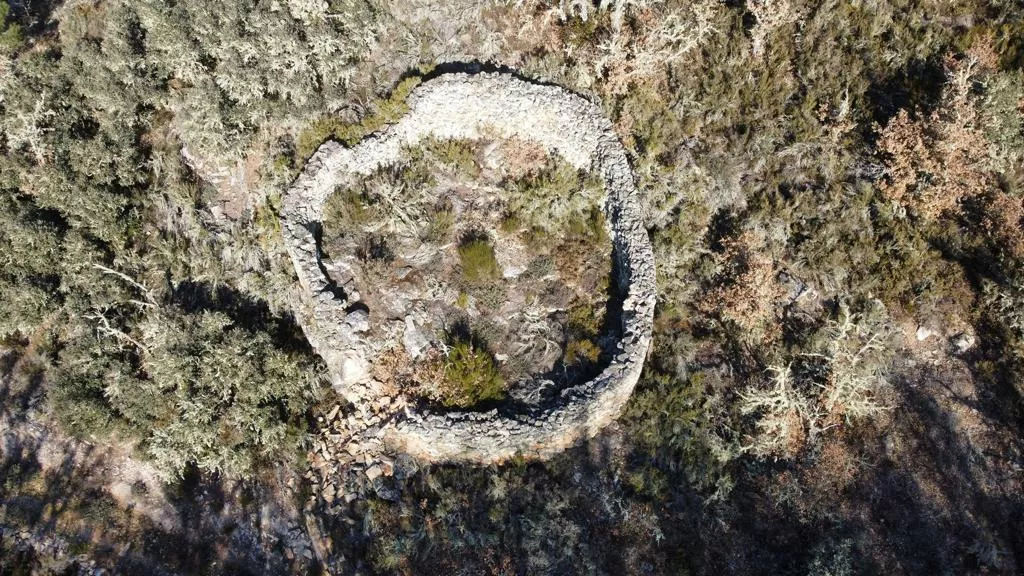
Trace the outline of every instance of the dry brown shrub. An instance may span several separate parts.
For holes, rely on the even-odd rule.
[[[999,191],[995,193],[986,207],[983,217],[983,224],[986,233],[1011,254],[1015,258],[1024,258],[1024,198]]]
[[[786,427],[787,433],[784,437],[784,441],[782,445],[783,450],[782,454],[786,457],[793,457],[801,452],[806,445],[808,438],[807,431],[802,416],[795,410],[790,409],[785,418],[787,423]]]
[[[614,18],[611,36],[599,45],[600,55],[592,65],[597,76],[605,78],[604,89],[615,95],[627,94],[631,87],[641,83],[655,91],[667,90],[668,68],[689,59],[699,59],[699,53],[696,49],[704,45],[712,35],[718,32],[714,24],[720,7],[716,2],[701,1],[690,4],[684,8],[672,10],[655,9],[653,4],[637,4],[633,6],[629,25],[615,24]]]
[[[416,396],[432,398],[436,395],[436,389],[443,380],[444,375],[443,354],[435,348],[430,348],[421,359],[414,360],[410,358],[402,346],[397,346],[380,353],[371,370],[373,377],[384,385],[386,393],[402,392]]]
[[[779,320],[779,304],[785,295],[785,289],[778,280],[778,270],[773,259],[766,251],[765,243],[753,233],[746,232],[737,238],[727,241],[722,257],[727,263],[728,270],[721,283],[712,290],[700,306],[702,311],[715,315],[740,327],[755,341],[770,342],[781,336],[781,324]]]
[[[439,350],[431,348],[423,358],[412,363],[411,369],[408,373],[408,379],[405,384],[412,389],[415,394],[434,399],[440,396],[437,388],[443,383],[445,369],[444,356]]]
[[[548,153],[538,144],[517,138],[498,139],[498,151],[502,159],[502,166],[508,176],[515,180],[521,179],[529,175],[537,173],[547,165]]]
[[[822,444],[815,466],[806,471],[806,477],[808,485],[814,486],[820,491],[833,495],[838,496],[855,481],[860,471],[861,463],[845,442],[842,437],[830,439]]]
[[[497,2],[481,11],[482,22],[489,29],[497,33],[505,47],[501,52],[505,55],[503,63],[515,67],[521,67],[529,60],[539,54],[563,52],[564,47],[559,28],[558,11],[540,0],[525,0],[521,2],[511,3]]]
[[[993,31],[988,31],[975,39],[967,51],[967,57],[977,62],[978,69],[985,72],[993,72],[998,70],[1000,57],[995,48],[995,36]]]
[[[880,132],[879,151],[886,157],[887,178],[880,188],[884,195],[926,219],[934,219],[945,214],[959,214],[963,200],[976,197],[993,187],[994,181],[991,172],[991,146],[984,136],[976,97],[971,88],[982,70],[977,57],[969,55],[962,59],[948,57],[945,62],[947,80],[939,107],[927,116],[915,119],[904,109]]]
[[[385,389],[389,392],[401,391],[409,373],[410,359],[404,349],[399,346],[383,351],[374,362],[371,368],[371,373],[374,379],[382,383]]]

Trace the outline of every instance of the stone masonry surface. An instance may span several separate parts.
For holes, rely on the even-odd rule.
[[[409,111],[402,119],[349,149],[333,141],[322,144],[285,195],[281,217],[284,239],[300,280],[302,296],[298,314],[309,341],[326,362],[334,388],[357,407],[373,423],[372,436],[383,439],[389,448],[431,461],[497,462],[518,455],[543,459],[593,435],[618,416],[638,380],[650,345],[656,290],[652,248],[642,218],[631,167],[612,126],[595,104],[558,86],[540,85],[503,73],[451,73],[426,81],[414,90],[408,99]],[[317,243],[324,202],[339,186],[347,185],[403,158],[404,150],[431,136],[441,139],[516,138],[534,142],[580,169],[598,171],[606,189],[605,215],[610,223],[619,292],[623,295],[621,337],[610,364],[593,380],[563,390],[553,402],[524,411],[494,410],[487,412],[434,412],[382,396],[381,385],[370,377],[369,366],[376,352],[347,319],[349,302],[329,282]]]

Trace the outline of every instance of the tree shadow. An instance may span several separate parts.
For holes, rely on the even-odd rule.
[[[924,114],[931,112],[940,102],[940,97],[946,78],[941,62],[937,56],[927,60],[910,62],[904,69],[888,77],[874,79],[868,89],[866,96],[868,109],[874,122],[881,126],[885,125],[903,109]]]
[[[860,528],[883,538],[890,549],[882,557],[882,571],[898,567],[905,573],[966,573],[981,570],[987,573],[1015,573],[1024,555],[1024,539],[1016,528],[1024,519],[1024,498],[1013,486],[1019,486],[1000,464],[1001,455],[990,452],[993,447],[979,446],[965,431],[952,407],[975,412],[979,404],[971,400],[948,397],[946,402],[939,402],[942,375],[924,369],[907,375],[901,390],[902,401],[892,435],[906,446],[896,459],[885,457],[858,485],[857,501],[865,507],[859,516]],[[994,546],[999,552],[998,558],[986,556],[986,546]],[[1009,441],[1019,445],[1019,436]]]
[[[620,433],[612,430],[577,445],[546,462],[515,460],[492,466],[429,464],[397,483],[399,494],[395,502],[374,498],[339,515],[322,515],[334,539],[359,572],[387,574],[407,573],[416,574],[665,574],[686,573],[688,548],[701,539],[696,520],[700,515],[700,502],[686,483],[674,486],[660,499],[636,493],[622,473],[629,469]]]
[[[265,301],[251,296],[223,284],[214,284],[189,280],[177,284],[171,296],[171,302],[187,313],[218,312],[226,314],[234,324],[252,332],[269,332],[276,346],[286,351],[313,354],[312,349],[297,322],[290,313],[275,313]]]
[[[135,510],[122,508],[104,486],[117,463],[110,461],[103,445],[70,439],[54,431],[39,409],[46,384],[42,371],[26,371],[18,352],[6,351],[0,358],[0,421],[0,574],[16,573],[34,574],[41,570],[58,570],[74,574],[100,566],[119,574],[285,574],[289,571],[281,555],[255,541],[252,530],[235,530],[237,521],[247,521],[254,506],[234,505],[240,510],[227,510],[225,504],[245,500],[236,492],[226,493],[219,478],[190,469],[180,481],[168,487],[168,499],[177,517],[177,527],[167,528]]]

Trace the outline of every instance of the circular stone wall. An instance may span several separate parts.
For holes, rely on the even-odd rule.
[[[321,260],[319,234],[324,203],[337,187],[350,185],[381,167],[400,162],[406,149],[431,136],[440,139],[519,138],[537,143],[549,153],[557,153],[577,169],[596,171],[602,178],[607,196],[604,209],[611,231],[619,292],[623,295],[621,336],[610,364],[593,380],[563,390],[554,401],[524,411],[436,412],[408,407],[383,417],[375,432],[393,448],[427,460],[493,462],[516,456],[546,457],[596,433],[619,414],[639,378],[650,344],[656,292],[652,250],[637,201],[634,180],[625,152],[612,127],[596,105],[560,87],[530,83],[509,74],[490,73],[441,75],[418,86],[408,98],[409,111],[400,121],[348,148],[331,141],[320,146],[286,194],[281,216],[284,239],[300,280],[302,300],[298,316],[311,345],[325,360],[335,389],[358,407],[375,405],[381,390],[369,375],[375,349],[359,335],[365,330],[366,312],[351,306],[352,288],[333,285],[326,274],[329,264]]]

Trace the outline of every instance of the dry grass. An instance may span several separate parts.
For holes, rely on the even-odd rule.
[[[517,138],[499,139],[497,149],[501,158],[501,166],[505,173],[510,179],[517,180],[533,175],[544,169],[547,164],[548,156],[547,152],[538,144]]]
[[[1016,259],[1024,258],[1024,197],[1016,196],[999,191],[995,193],[986,208],[983,217],[983,225],[987,234]]]
[[[600,54],[593,64],[595,75],[605,78],[604,89],[611,94],[620,95],[628,93],[631,87],[639,84],[662,89],[668,87],[668,68],[686,58],[699,57],[699,48],[706,44],[710,36],[718,32],[715,23],[720,6],[713,2],[695,2],[681,9],[674,10],[656,9],[653,4],[633,10],[632,25],[627,27],[613,24],[611,36],[599,46]]]
[[[785,290],[777,278],[779,271],[773,259],[765,251],[764,241],[753,233],[747,232],[737,238],[727,241],[722,257],[727,267],[726,277],[712,289],[700,305],[701,309],[739,327],[752,342],[767,342],[775,340],[781,335],[780,312],[779,304],[785,295]]]
[[[754,17],[756,22],[751,31],[752,52],[755,57],[763,54],[765,46],[769,38],[777,29],[800,20],[802,16],[801,11],[789,0],[749,0],[746,5]]]

